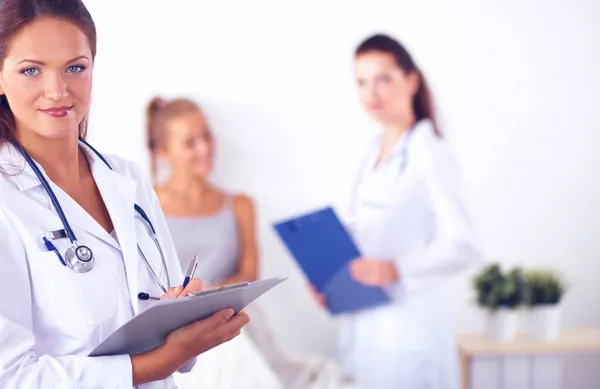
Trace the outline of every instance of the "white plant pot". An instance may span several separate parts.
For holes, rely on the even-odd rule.
[[[506,342],[514,340],[517,334],[519,321],[519,312],[514,309],[500,308],[493,312],[488,312],[487,323],[487,332],[490,339],[500,342]]]
[[[560,304],[554,305],[546,305],[534,306],[530,309],[529,320],[529,332],[531,337],[536,340],[543,341],[552,341],[557,339],[560,333],[562,314],[562,310]]]

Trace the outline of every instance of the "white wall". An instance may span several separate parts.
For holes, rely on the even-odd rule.
[[[596,109],[600,96],[600,28],[594,23],[600,15],[600,2],[593,0],[481,1],[471,0],[369,1],[351,2],[207,1],[146,1],[87,0],[100,34],[90,139],[102,150],[126,156],[147,167],[143,107],[153,93],[195,98],[204,106],[219,142],[215,181],[231,189],[253,194],[259,206],[263,276],[289,275],[287,284],[264,298],[280,340],[291,352],[332,352],[334,324],[311,303],[298,271],[270,229],[274,220],[328,203],[343,207],[363,143],[376,129],[357,105],[352,75],[352,50],[369,32],[391,32],[408,46],[432,85],[440,107],[443,128],[463,170],[487,257],[510,264],[553,265],[564,272],[572,286],[565,300],[566,326],[599,325],[600,231],[600,110]],[[457,331],[480,330],[481,316],[471,303],[470,280],[466,274],[448,294]]]

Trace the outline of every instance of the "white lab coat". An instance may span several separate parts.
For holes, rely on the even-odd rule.
[[[381,143],[379,136],[367,148],[352,194],[348,219],[349,227],[364,255],[393,261],[399,271],[399,283],[385,287],[392,298],[392,304],[341,317],[339,353],[343,367],[364,389],[457,389],[459,385],[457,359],[450,322],[442,304],[440,293],[444,293],[444,281],[478,259],[478,242],[466,205],[458,167],[445,142],[434,134],[432,123],[426,119],[417,123],[408,136],[403,137],[377,167],[375,165]]]
[[[0,168],[9,175],[0,173],[0,255],[2,267],[0,273],[0,387],[4,389],[52,388],[61,389],[109,388],[118,389],[132,388],[132,369],[130,356],[86,357],[102,340],[152,302],[138,300],[137,294],[142,291],[159,297],[162,293],[137,251],[136,241],[167,288],[165,271],[157,249],[142,223],[134,216],[134,202],[143,208],[154,225],[165,256],[172,287],[180,284],[184,278],[160,206],[150,184],[139,169],[131,163],[113,156],[106,157],[114,170],[110,170],[94,153],[84,147],[93,175],[114,225],[117,239],[107,232],[69,196],[47,178],[80,243],[91,248],[97,261],[91,272],[79,274],[62,265],[55,253],[45,249],[42,239],[49,231],[60,230],[63,226],[46,193],[32,170],[12,145],[6,143],[0,146]],[[175,388],[175,381],[171,378],[138,386],[145,389]],[[63,256],[70,244],[68,238],[53,241]],[[180,370],[187,371],[195,364],[193,359]]]

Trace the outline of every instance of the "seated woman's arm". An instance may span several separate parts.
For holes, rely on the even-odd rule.
[[[258,278],[258,253],[256,233],[256,226],[255,207],[251,197],[244,195],[236,195],[233,200],[233,207],[238,227],[240,241],[240,254],[237,273],[223,281],[221,285],[247,281],[249,282],[254,281]]]

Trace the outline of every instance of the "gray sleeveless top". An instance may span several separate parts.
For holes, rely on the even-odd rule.
[[[199,257],[195,277],[203,280],[204,284],[216,284],[237,273],[239,257],[239,239],[236,219],[233,211],[231,198],[227,197],[224,207],[216,214],[204,217],[173,217],[167,216],[167,221],[184,275],[194,257],[197,253]]]

